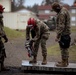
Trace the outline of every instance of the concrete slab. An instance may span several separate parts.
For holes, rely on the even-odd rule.
[[[76,72],[76,63],[69,63],[68,67],[57,67],[55,66],[56,62],[47,62],[47,64],[46,65],[42,65],[41,62],[43,61],[37,61],[37,63],[35,64],[30,64],[28,60],[22,60],[21,69],[24,70],[29,70],[33,71],[31,70],[44,71],[51,71],[55,72],[53,71],[58,72]]]

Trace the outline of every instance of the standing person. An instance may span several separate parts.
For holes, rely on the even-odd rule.
[[[3,41],[2,42],[2,38],[4,38],[5,42],[8,42],[8,38],[7,38],[5,33],[3,29],[4,28],[3,19],[3,15],[4,9],[2,5],[0,3],[0,63],[1,67],[0,65],[1,71],[6,70],[7,70],[4,66],[4,62],[6,55],[6,54]]]
[[[47,64],[47,54],[46,41],[48,40],[50,32],[49,33],[49,28],[48,27],[44,22],[37,20],[36,20],[33,18],[29,18],[28,22],[29,22],[26,29],[26,40],[29,40],[30,38],[30,31],[33,30],[34,30],[35,34],[33,38],[32,37],[32,41],[34,41],[34,47],[33,54],[33,58],[30,62],[29,60],[29,63],[37,63],[37,55],[39,47],[39,43],[41,42],[42,53],[43,59],[42,63],[43,65]]]
[[[71,32],[70,31],[70,15],[67,9],[63,7],[61,7],[59,3],[55,2],[52,4],[52,8],[57,14],[57,20],[56,18],[57,21],[56,22],[57,26],[56,24],[57,35],[55,40],[58,42],[59,42],[60,50],[61,48],[61,53],[62,61],[57,63],[56,66],[63,67],[69,66],[68,65],[68,60],[69,54],[68,49],[70,45],[71,38],[70,37]]]

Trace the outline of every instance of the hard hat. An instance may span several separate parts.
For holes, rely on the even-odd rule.
[[[3,12],[5,8],[0,4],[0,12]]]
[[[34,26],[32,27],[36,26],[36,20],[33,18],[29,18],[27,22],[28,26],[30,27]]]

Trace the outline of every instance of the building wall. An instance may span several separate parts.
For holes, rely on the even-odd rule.
[[[5,7],[4,13],[5,12],[10,12],[11,10],[11,0],[0,0],[0,4],[4,5],[2,6]]]
[[[55,12],[48,10],[39,10],[39,14],[57,14]]]
[[[4,26],[8,27],[12,29],[17,29],[17,13],[3,13],[4,19],[3,17],[4,25]]]
[[[56,15],[56,13],[50,10],[39,10],[38,14],[41,15],[46,15],[48,18],[47,18],[48,20],[50,16],[51,17],[50,15]],[[44,20],[46,19],[46,18],[47,17],[43,17],[39,19]]]
[[[69,11],[70,12],[71,20],[71,26],[76,26],[76,7],[71,7]],[[50,11],[50,13],[45,13],[46,10],[39,10],[39,14],[43,15],[52,14],[50,15],[55,15],[57,13]],[[49,15],[48,18],[50,17]]]
[[[4,25],[4,26],[8,27],[12,29],[14,29],[25,30],[27,25],[27,20],[31,17],[36,17],[32,14],[26,13],[17,13],[19,12],[12,13],[8,12],[10,13],[5,13],[3,14],[4,18],[3,17]]]
[[[76,6],[75,8],[71,8],[70,10],[71,20],[71,26],[76,26]]]

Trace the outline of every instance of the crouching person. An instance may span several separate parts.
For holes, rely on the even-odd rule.
[[[30,33],[32,30],[35,31],[31,33],[33,36],[33,33],[35,33],[34,37],[32,37],[32,41],[34,41],[34,46],[33,55],[33,59],[28,62],[30,63],[37,63],[37,55],[39,47],[40,42],[41,43],[42,53],[43,59],[42,63],[43,65],[47,64],[47,53],[46,42],[48,39],[50,34],[48,26],[46,24],[39,20],[37,20],[33,18],[29,18],[28,23],[26,30],[26,40],[29,40],[30,39]]]

